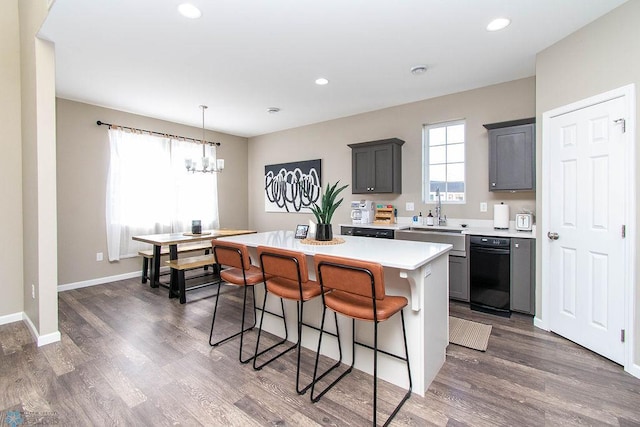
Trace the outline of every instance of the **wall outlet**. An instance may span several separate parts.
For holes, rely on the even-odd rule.
[[[103,253],[101,252],[97,252],[96,255],[96,261],[103,261]]]
[[[415,207],[413,202],[407,202],[406,205],[406,211],[414,211]]]
[[[35,299],[35,285],[33,284],[31,285],[32,291],[32,299]]]
[[[487,212],[487,203],[485,202],[481,202],[480,205],[480,211],[483,212]]]

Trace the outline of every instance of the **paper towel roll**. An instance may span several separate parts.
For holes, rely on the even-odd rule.
[[[494,229],[509,229],[509,206],[504,204],[498,204],[494,206]]]

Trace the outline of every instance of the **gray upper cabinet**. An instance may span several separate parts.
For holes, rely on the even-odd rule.
[[[483,125],[488,130],[489,144],[489,191],[535,191],[535,118]]]
[[[352,151],[352,194],[377,193],[402,193],[402,174],[401,168],[402,164],[401,147],[405,141],[395,138],[352,144],[348,144]]]

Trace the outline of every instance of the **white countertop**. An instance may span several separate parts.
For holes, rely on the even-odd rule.
[[[510,228],[503,230],[493,228],[493,221],[489,220],[448,219],[448,225],[437,226],[417,225],[403,218],[399,218],[399,222],[395,224],[340,224],[340,226],[351,227],[386,229],[399,230],[406,230],[412,228],[417,228],[435,232],[440,230],[450,232],[455,231],[459,231],[463,234],[488,236],[493,237],[502,237],[525,238],[535,239],[535,224],[532,231],[520,231],[515,229],[514,221],[510,221]],[[461,224],[466,224],[466,227],[462,227]]]
[[[353,227],[366,228],[379,229],[396,230],[407,229],[412,225],[408,224],[380,224],[370,223],[360,224],[344,223],[338,225],[341,227]]]
[[[307,255],[322,254],[352,258],[366,261],[379,262],[382,266],[408,270],[414,270],[451,250],[453,245],[437,243],[431,243],[349,236],[340,236],[346,243],[331,245],[319,245],[303,244],[300,239],[295,239],[293,231],[272,231],[247,235],[219,238],[220,241],[229,241],[241,243],[251,247],[268,246],[298,251]]]
[[[474,227],[472,228],[468,228],[463,231],[463,234],[475,235],[479,235],[493,237],[499,237],[522,238],[535,239],[535,231],[520,231],[513,228],[505,229],[506,230],[495,229],[491,227]]]

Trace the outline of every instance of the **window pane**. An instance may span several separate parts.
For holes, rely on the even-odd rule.
[[[443,145],[442,146],[430,147],[429,152],[429,163],[433,165],[434,164],[442,164],[446,162],[446,154],[445,156],[447,146]]]
[[[454,164],[449,164],[447,170],[447,182],[464,182],[464,163],[456,163]]]
[[[452,143],[459,143],[464,142],[464,124],[458,124],[460,125],[449,126],[447,129],[447,142],[451,144]]]
[[[452,145],[447,145],[447,161],[450,163],[460,162],[464,162],[464,144],[454,144]]]
[[[429,178],[432,183],[435,182],[444,182],[446,179],[446,166],[444,165],[432,165],[429,169]],[[442,190],[445,188],[443,187],[440,189]]]
[[[446,127],[439,127],[437,128],[433,128],[429,130],[429,145],[432,146],[437,145],[441,145],[446,143]]]

